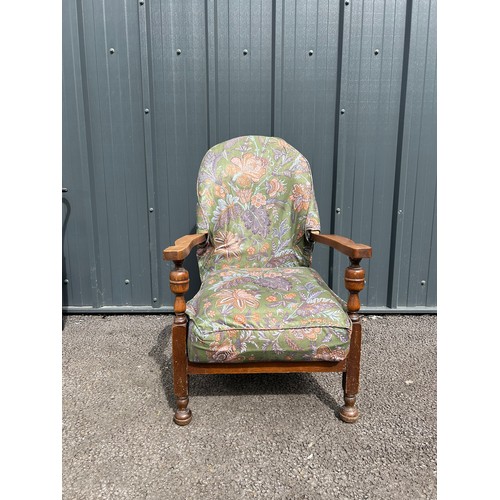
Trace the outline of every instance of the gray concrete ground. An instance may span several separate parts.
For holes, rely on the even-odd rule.
[[[436,316],[368,316],[364,318],[361,388],[358,401],[362,416],[356,425],[345,424],[334,416],[342,402],[341,374],[212,375],[191,377],[190,405],[194,419],[188,427],[178,427],[172,421],[172,390],[170,340],[171,316],[68,316],[64,318],[63,349],[63,499],[238,499],[242,498],[289,499],[436,499]]]

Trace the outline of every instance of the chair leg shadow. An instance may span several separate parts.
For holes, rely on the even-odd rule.
[[[248,395],[313,394],[338,417],[341,406],[333,396],[323,387],[312,373],[266,374],[259,374],[207,375],[190,377],[190,385],[189,396],[208,396],[231,395],[239,396]],[[175,411],[177,407],[173,387],[170,324],[162,329],[157,338],[157,342],[148,353],[155,361],[159,367],[161,383],[167,402],[171,409]]]
[[[313,374],[303,374],[311,378],[311,385],[313,389],[313,392],[320,401],[326,406],[334,412],[337,418],[339,419],[341,406],[337,401],[329,392],[324,389],[314,376]],[[341,381],[338,382],[341,383]]]
[[[172,360],[171,355],[168,351],[171,350],[171,326],[167,324],[161,331],[158,336],[156,345],[152,347],[148,354],[153,358],[159,367],[161,383],[167,402],[171,409],[175,411],[177,409],[176,402],[173,390]]]

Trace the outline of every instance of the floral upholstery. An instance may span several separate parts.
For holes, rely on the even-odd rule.
[[[345,358],[349,344],[350,321],[339,298],[335,296],[315,270],[307,267],[286,268],[237,268],[220,272],[212,272],[207,275],[200,291],[188,305],[188,314],[191,318],[188,341],[188,358],[195,362],[235,362],[281,360],[285,361],[318,360],[338,361]]]
[[[244,136],[221,143],[211,148],[202,160],[197,183],[198,200],[197,221],[198,232],[208,232],[207,244],[197,251],[202,285],[199,292],[186,306],[189,318],[188,357],[193,362],[240,362],[274,360],[343,360],[348,352],[351,324],[339,298],[331,291],[311,265],[313,244],[308,237],[308,231],[321,229],[309,163],[299,152],[282,139],[262,136]]]
[[[305,236],[307,230],[320,230],[318,209],[314,195],[311,172],[308,161],[295,149],[282,139],[257,136],[246,136],[227,141],[211,148],[202,160],[197,182],[198,200],[197,227],[199,232],[209,231],[209,245],[197,255],[202,281],[207,272],[217,269],[240,267],[283,267],[310,266],[312,245]]]

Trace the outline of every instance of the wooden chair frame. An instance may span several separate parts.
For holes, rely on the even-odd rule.
[[[177,408],[174,414],[174,422],[179,425],[188,425],[192,419],[192,411],[188,408],[189,396],[189,376],[197,374],[233,374],[266,373],[319,372],[343,372],[342,383],[345,403],[340,410],[340,417],[344,422],[353,423],[359,419],[359,412],[355,404],[359,386],[361,339],[362,330],[359,313],[360,308],[359,293],[364,287],[365,270],[359,265],[362,258],[371,258],[372,250],[370,246],[358,244],[347,238],[336,235],[325,235],[318,232],[310,232],[313,241],[327,245],[349,257],[350,264],[345,271],[344,283],[349,293],[347,309],[352,322],[352,329],[349,352],[345,360],[337,362],[319,361],[288,362],[284,361],[235,363],[193,363],[188,360],[187,351],[188,318],[185,313],[186,303],[184,295],[189,290],[189,273],[183,266],[183,262],[193,247],[206,242],[207,233],[188,235],[176,240],[174,245],[163,250],[163,260],[173,261],[175,266],[170,275],[170,287],[175,296],[174,308],[175,316],[172,329],[172,346],[174,390]]]

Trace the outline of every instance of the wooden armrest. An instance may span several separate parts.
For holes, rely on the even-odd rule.
[[[169,247],[163,250],[163,259],[169,261],[184,260],[189,254],[192,248],[197,245],[201,244],[205,242],[207,237],[208,232],[203,232],[205,233],[193,234],[184,236],[180,238],[175,241],[175,245]]]
[[[311,239],[316,242],[325,244],[337,250],[351,258],[355,259],[370,258],[372,255],[372,248],[367,245],[355,243],[355,242],[345,237],[336,235],[329,235],[313,232],[311,230]]]

